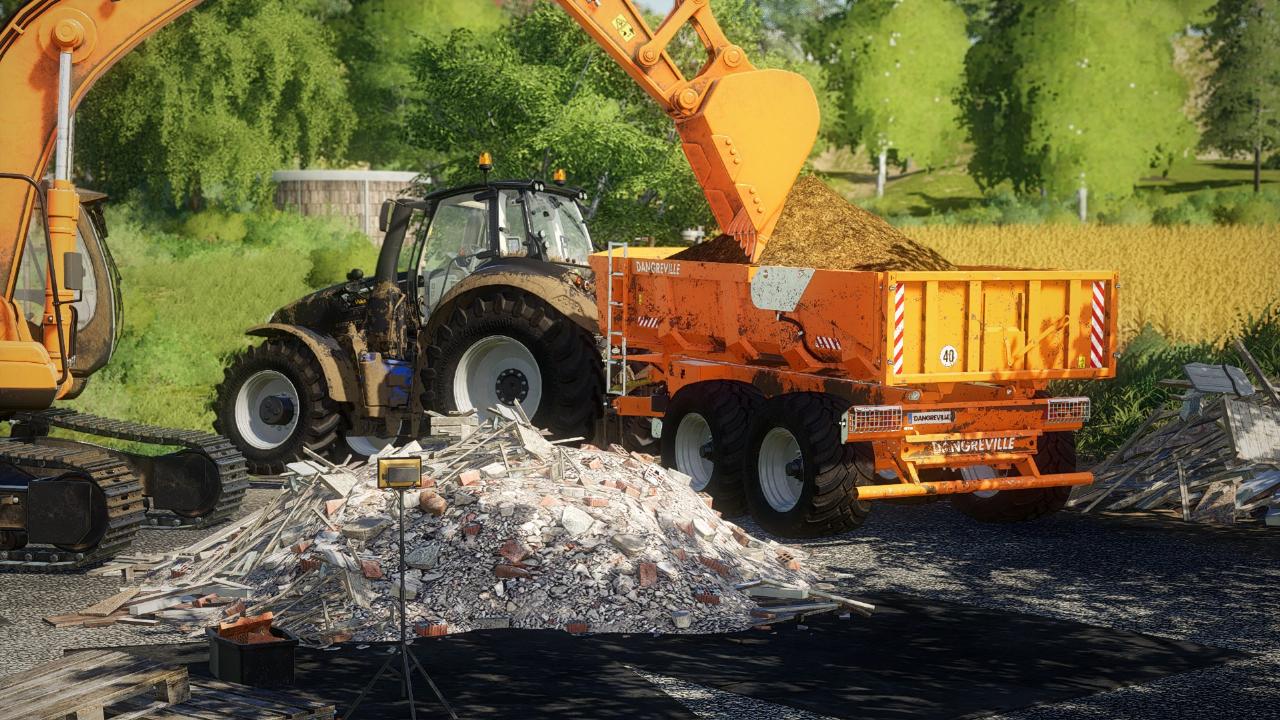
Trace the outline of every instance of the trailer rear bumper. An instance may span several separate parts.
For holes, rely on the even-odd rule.
[[[1088,472],[1078,472],[1046,475],[1024,475],[1009,477],[968,480],[940,481],[863,486],[857,487],[858,499],[868,500],[993,491],[1017,490],[1040,488],[1085,485],[1093,483],[1093,474]]]

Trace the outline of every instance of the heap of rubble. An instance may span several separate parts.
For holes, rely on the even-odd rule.
[[[272,611],[276,623],[310,644],[393,639],[398,632],[399,555],[397,517],[403,503],[407,570],[404,579],[407,621],[418,635],[431,636],[482,628],[560,628],[575,632],[725,632],[829,610],[869,613],[871,606],[822,591],[801,550],[750,536],[712,510],[709,496],[691,490],[689,477],[660,466],[648,456],[587,446],[575,448],[553,444],[524,422],[504,421],[468,430],[455,442],[408,446],[383,453],[423,458],[421,487],[404,493],[377,489],[375,462],[344,468],[319,460],[295,464],[285,491],[270,505],[188,549],[157,569],[121,612],[171,614],[195,628],[215,620]],[[756,598],[775,605],[758,608]]]

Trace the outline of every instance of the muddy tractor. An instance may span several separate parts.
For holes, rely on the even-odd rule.
[[[604,410],[605,386],[592,275],[586,261],[593,248],[580,205],[581,191],[536,180],[489,182],[385,202],[378,222],[384,237],[373,278],[352,269],[346,282],[308,295],[278,310],[269,321],[246,332],[266,340],[231,359],[215,396],[216,427],[239,447],[255,474],[275,474],[309,450],[339,458],[372,455],[393,441],[426,432],[427,410],[443,413],[475,410],[482,418],[517,412],[516,405],[536,423],[560,438],[591,437]]]

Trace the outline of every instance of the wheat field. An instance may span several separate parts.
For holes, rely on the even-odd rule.
[[[1280,303],[1280,227],[1210,226],[1157,227],[1049,225],[1012,225],[1004,226],[935,226],[903,228],[904,233],[937,251],[958,265],[989,265],[1084,270],[1117,270],[1120,275],[1120,300],[1122,341],[1133,337],[1148,323],[1174,342],[1221,342],[1230,338],[1249,316],[1257,316]]]

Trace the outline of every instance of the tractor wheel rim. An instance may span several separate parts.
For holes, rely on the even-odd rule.
[[[395,438],[385,438],[374,436],[345,436],[344,439],[347,445],[352,452],[365,457],[372,457],[394,443]]]
[[[542,375],[533,354],[523,343],[506,336],[490,336],[473,343],[463,354],[454,373],[453,390],[455,407],[460,411],[476,410],[481,421],[493,418],[495,408],[502,417],[514,418],[514,413],[500,395],[500,388],[512,385],[512,378],[519,378],[524,399],[519,401],[526,415],[532,418],[539,409],[543,390]]]
[[[713,443],[710,425],[701,414],[690,412],[682,418],[676,430],[674,441],[674,452],[676,469],[692,478],[690,485],[695,491],[703,491],[710,483],[714,470],[714,464],[710,459],[703,456],[703,449]]]
[[[252,447],[263,450],[272,450],[286,443],[293,435],[297,428],[301,411],[299,393],[290,379],[281,372],[273,370],[262,370],[249,377],[238,391],[235,404],[235,417],[237,430],[243,439]],[[290,401],[295,409],[287,421],[281,424],[273,424],[264,420],[260,411],[264,402],[274,397],[281,397]]]
[[[804,488],[803,475],[803,466],[804,460],[800,446],[794,435],[787,428],[775,427],[768,431],[762,439],[758,457],[757,470],[761,492],[769,506],[774,510],[781,513],[789,512],[798,505]],[[797,460],[801,469],[800,477],[795,477],[789,467],[794,467]]]
[[[961,475],[964,480],[968,481],[984,479],[992,479],[998,476],[995,470],[991,467],[987,465],[979,465],[961,468]],[[972,495],[976,497],[985,499],[993,497],[999,493],[999,490],[974,491]]]

